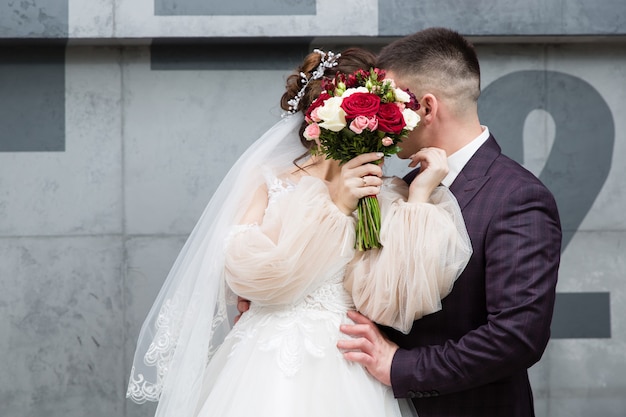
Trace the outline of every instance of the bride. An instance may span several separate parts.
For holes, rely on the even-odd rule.
[[[345,360],[336,343],[345,336],[339,330],[340,324],[351,323],[346,312],[356,309],[377,322],[407,333],[415,319],[441,309],[441,302],[468,261],[472,249],[455,198],[439,184],[448,171],[444,152],[430,147],[413,156],[413,163],[421,163],[422,171],[409,187],[398,178],[384,178],[380,166],[373,163],[382,156],[375,153],[363,154],[340,166],[338,162],[308,151],[317,144],[304,139],[304,112],[321,93],[323,80],[374,66],[375,57],[368,52],[354,47],[336,55],[316,51],[308,55],[300,67],[288,79],[281,105],[289,114],[254,143],[235,164],[213,196],[173,266],[140,332],[127,394],[134,402],[159,401],[156,416],[179,417],[397,416],[414,414],[407,404],[394,399],[390,388],[376,381],[362,366]],[[377,194],[382,211],[381,240],[383,248],[355,252],[355,210],[359,198]],[[250,309],[232,326],[235,309],[226,306],[239,296],[251,301]]]

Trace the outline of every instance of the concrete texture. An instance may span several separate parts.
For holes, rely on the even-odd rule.
[[[154,0],[117,0],[115,10],[114,38],[151,38],[206,37],[261,37],[284,36],[296,37],[331,36],[376,36],[378,32],[378,5],[376,0],[360,0],[357,8],[350,2],[338,2],[334,0],[316,0],[316,11],[315,15],[266,15],[230,16],[224,15],[186,16],[158,16],[155,9]]]
[[[0,98],[0,124],[3,128],[0,132],[0,152],[35,151],[64,151],[65,144],[65,44],[55,45],[20,47],[0,45],[0,90],[3,94]],[[39,120],[41,123],[30,123],[31,120]]]
[[[532,382],[538,400],[537,415],[548,417],[584,416],[597,415],[616,417],[624,417],[626,410],[626,362],[623,357],[626,350],[626,320],[626,287],[623,280],[626,267],[626,254],[623,249],[626,241],[626,232],[622,230],[610,232],[587,231],[578,232],[563,255],[558,290],[575,292],[594,291],[609,291],[611,296],[612,337],[608,339],[569,339],[551,340],[543,359],[531,369]],[[586,310],[587,305],[580,305],[579,309]]]
[[[68,0],[0,0],[0,39],[5,38],[28,38],[26,39],[39,38],[49,39],[52,38],[66,38],[68,35]]]
[[[123,415],[123,379],[125,375],[121,353],[124,346],[124,304],[122,296],[122,283],[123,247],[120,239],[112,237],[35,237],[31,238],[0,238],[0,251],[2,258],[0,265],[0,330],[4,336],[0,340],[0,351],[3,355],[0,383],[0,401],[3,417],[29,417],[97,416]]]
[[[626,3],[621,0],[605,0],[600,3],[593,0],[534,0],[523,2],[508,0],[502,1],[426,0],[417,2],[412,0],[368,0],[339,2],[332,0],[267,0],[228,2],[210,2],[192,0],[0,0],[0,39],[33,39],[68,38],[78,40],[129,40],[188,37],[341,36],[399,36],[430,26],[452,27],[464,34],[472,36],[626,36]]]
[[[155,13],[158,15],[225,15],[229,16],[240,15],[246,15],[250,16],[261,15],[314,15],[316,10],[316,0],[257,0],[253,2],[208,2],[200,0],[155,0]]]
[[[502,1],[476,0],[472,1],[458,0],[424,0],[420,1],[406,0],[379,0],[380,9],[379,16],[379,35],[384,36],[401,36],[429,26],[438,26],[449,27],[467,35],[476,36],[549,36],[624,35],[626,31],[626,3],[621,0],[606,0],[599,2],[592,0],[530,0],[522,2],[508,0]]]
[[[311,48],[331,44],[363,44],[375,49],[391,36],[404,35],[427,25],[445,24],[475,37],[494,36],[498,43],[477,45],[483,73],[481,116],[508,153],[545,181],[557,196],[566,232],[558,292],[575,294],[574,308],[587,326],[592,312],[608,308],[609,317],[595,318],[604,330],[601,338],[553,338],[542,360],[531,369],[538,417],[625,416],[626,412],[626,287],[624,283],[626,224],[626,165],[622,162],[626,155],[626,45],[613,35],[625,35],[624,1],[610,0],[598,5],[586,0],[499,2],[485,12],[486,2],[347,1],[316,0],[314,15],[238,15],[158,15],[154,0],[0,1],[0,107],[0,333],[0,417],[152,416],[155,405],[138,406],[124,399],[130,364],[140,325],[184,241],[222,177],[247,146],[280,117],[278,102],[288,70]],[[535,44],[523,36],[557,35],[562,43]],[[387,169],[393,174],[406,172],[405,163],[390,159]],[[179,0],[177,6],[200,4],[195,0]],[[595,36],[594,43],[575,35]]]
[[[121,233],[122,192],[120,188],[122,175],[121,152],[120,75],[117,50],[80,48],[68,50],[63,67],[67,80],[62,98],[56,104],[58,113],[64,114],[66,128],[64,132],[65,152],[0,152],[0,236],[31,236],[82,235],[96,233]],[[55,135],[58,129],[55,119],[41,119],[39,112],[30,112],[22,123],[27,126],[37,125],[35,132],[40,135]],[[31,97],[38,104],[39,84],[24,83],[22,97]],[[0,135],[1,141],[21,141],[22,130],[4,131]]]
[[[198,70],[170,71],[150,70],[149,49],[144,48],[127,51],[124,77],[128,90],[124,101],[125,115],[125,170],[127,177],[125,190],[127,231],[132,234],[189,233],[219,182],[236,159],[258,136],[281,117],[277,104],[284,84],[284,70],[238,71],[204,71]],[[258,115],[254,123],[241,124],[240,117],[242,108],[250,109]],[[258,91],[260,85],[267,94],[245,95],[249,91]]]

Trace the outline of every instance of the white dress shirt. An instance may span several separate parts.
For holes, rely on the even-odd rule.
[[[481,126],[483,130],[481,134],[466,145],[451,155],[448,156],[447,160],[448,162],[449,172],[445,178],[441,182],[444,186],[449,187],[450,186],[467,163],[484,142],[489,138],[490,134],[487,126]]]

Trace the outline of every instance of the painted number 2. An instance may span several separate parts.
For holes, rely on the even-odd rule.
[[[615,127],[612,113],[606,102],[594,87],[582,79],[562,72],[529,70],[510,73],[489,84],[483,91],[479,102],[480,118],[490,129],[502,147],[503,153],[520,163],[524,164],[524,128],[527,117],[534,110],[544,110],[554,119],[555,135],[553,144],[539,178],[554,194],[560,213],[563,231],[562,251],[566,248],[593,204],[608,176],[611,166],[615,136]],[[558,293],[552,328],[553,338],[571,338],[610,337],[610,293]],[[585,309],[579,309],[580,305],[585,305]]]

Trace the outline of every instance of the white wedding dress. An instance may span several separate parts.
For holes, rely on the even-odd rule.
[[[338,339],[346,337],[339,330],[341,323],[351,323],[345,313],[355,307],[374,320],[408,332],[413,320],[440,309],[440,301],[449,291],[468,260],[471,250],[457,203],[449,192],[440,186],[434,194],[433,204],[405,204],[407,186],[399,179],[387,179],[379,198],[383,218],[381,233],[383,249],[354,253],[355,218],[344,214],[334,205],[323,180],[307,176],[299,178],[268,178],[269,201],[262,224],[235,226],[225,245],[226,282],[233,292],[252,301],[250,310],[243,315],[209,362],[203,376],[201,394],[196,409],[196,417],[375,417],[416,415],[407,402],[395,400],[391,388],[378,382],[360,365],[346,361],[336,346]]]

